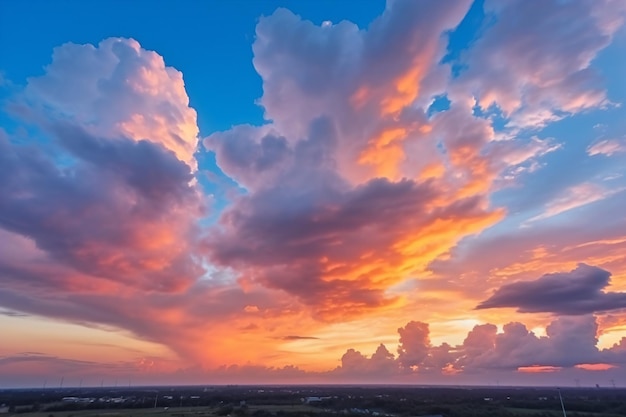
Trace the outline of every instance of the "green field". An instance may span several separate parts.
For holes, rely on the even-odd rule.
[[[562,411],[558,410],[548,410],[521,408],[513,408],[507,407],[506,410],[512,413],[521,417],[535,415],[540,414],[547,415],[555,417],[562,417],[563,415]],[[615,414],[597,413],[589,412],[571,411],[567,411],[567,416],[570,417],[582,416],[607,417],[622,417],[622,416]]]
[[[72,410],[68,411],[47,411],[10,414],[4,414],[3,417],[215,417],[252,416],[256,412],[261,410],[271,413],[283,412],[288,414],[293,413],[311,414],[323,412],[322,409],[303,404],[284,405],[274,404],[267,405],[250,405],[243,408],[237,407],[231,408],[232,413],[225,416],[224,407],[170,407],[123,409]],[[539,415],[547,417],[561,417],[563,413],[559,410],[551,410],[524,408],[507,407],[501,409],[511,415],[522,417],[529,417]],[[586,416],[603,417],[621,417],[616,414],[567,411],[568,417]],[[460,411],[450,404],[451,413],[456,415]]]
[[[248,408],[249,413],[253,413],[258,410],[264,410],[270,412],[277,412],[281,411],[288,412],[299,412],[316,413],[324,411],[318,408],[303,404],[296,404],[294,405],[249,405]]]
[[[218,417],[218,407],[173,407],[169,408],[160,407],[156,408],[136,409],[108,409],[86,410],[54,411],[31,412],[27,413],[11,414],[6,414],[6,417]],[[259,410],[263,410],[274,413],[281,411],[286,412],[318,413],[323,410],[308,405],[300,404],[292,405],[251,405],[247,407],[247,414],[251,414]]]
[[[217,407],[183,407],[169,408],[157,407],[159,408],[135,409],[109,409],[87,410],[58,411],[51,411],[11,414],[7,414],[8,417],[212,417],[216,416]]]

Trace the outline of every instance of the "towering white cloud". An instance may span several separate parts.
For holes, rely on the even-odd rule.
[[[55,48],[51,63],[46,67],[44,76],[30,78],[26,92],[29,100],[79,125],[89,133],[110,138],[122,136],[137,140],[145,139],[163,146],[174,153],[181,160],[194,169],[197,164],[193,156],[198,142],[198,130],[195,110],[190,107],[181,72],[165,65],[163,58],[155,52],[143,49],[134,39],[109,38],[102,41],[96,46],[89,44],[81,45],[70,43]]]

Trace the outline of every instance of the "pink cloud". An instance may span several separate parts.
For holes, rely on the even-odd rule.
[[[589,156],[600,155],[611,156],[617,153],[620,153],[626,151],[626,141],[617,139],[607,139],[603,140],[597,141],[587,148],[587,152]]]
[[[147,141],[132,142],[122,138],[112,141],[91,136],[80,129],[65,125],[59,125],[53,129],[59,145],[77,160],[69,172],[58,169],[50,158],[39,151],[1,141],[3,165],[0,176],[6,180],[2,182],[2,226],[13,232],[30,237],[43,250],[58,261],[84,273],[132,286],[174,291],[180,284],[191,283],[198,272],[188,254],[189,243],[194,233],[193,216],[200,213],[201,203],[194,188],[188,185],[192,178],[189,167],[159,147]]]
[[[269,303],[266,295],[256,292],[241,300],[242,290],[231,284],[202,282],[200,278],[209,278],[197,249],[200,231],[197,222],[205,213],[205,204],[193,176],[197,129],[194,110],[189,108],[181,73],[165,65],[159,54],[142,49],[134,40],[108,39],[97,46],[67,44],[56,49],[53,58],[44,75],[29,80],[25,95],[30,106],[27,121],[35,124],[50,143],[48,151],[23,141],[16,141],[4,132],[0,132],[0,226],[5,243],[21,250],[0,253],[0,273],[5,284],[0,291],[0,304],[10,309],[91,326],[108,326],[129,331],[137,337],[167,345],[184,361],[206,361],[211,350],[198,348],[207,336],[208,317],[214,320],[239,315],[247,304],[276,306],[281,302]],[[233,331],[222,327],[221,332]]]
[[[428,324],[419,322],[411,321],[403,328],[399,328],[398,332],[400,336],[398,351],[398,359],[404,368],[410,369],[414,367],[419,367],[424,361],[427,356],[430,348],[429,329]]]
[[[606,189],[596,184],[587,182],[579,184],[562,191],[556,198],[547,204],[543,213],[528,220],[525,224],[556,216],[560,214],[607,198],[624,190],[623,188],[613,189]]]
[[[145,139],[161,145],[175,153],[179,159],[195,169],[196,163],[193,155],[197,145],[198,130],[195,111],[190,107],[181,72],[165,65],[163,58],[155,52],[143,49],[134,39],[109,38],[100,42],[97,46],[68,43],[56,48],[43,76],[29,78],[26,95],[32,103],[54,109],[55,116],[65,118],[78,125],[91,134],[111,139],[126,137],[138,141]]]
[[[346,375],[375,377],[412,374],[441,375],[480,374],[486,372],[513,371],[526,372],[542,370],[556,371],[575,368],[585,370],[600,369],[604,370],[621,366],[625,358],[623,352],[624,340],[613,348],[601,350],[597,348],[597,322],[595,317],[590,315],[575,317],[559,317],[547,325],[547,336],[537,336],[522,323],[512,322],[503,326],[501,333],[494,324],[477,325],[468,334],[462,344],[455,346],[444,344],[437,346],[431,344],[429,338],[429,324],[413,321],[398,330],[400,336],[399,345],[399,356],[395,359],[384,345],[380,345],[371,358],[353,349],[348,349],[342,358],[342,365],[333,372],[345,377]]]
[[[622,2],[612,0],[596,1],[589,0],[568,2],[552,0],[536,4],[518,0],[504,3],[489,0],[485,4],[485,10],[494,16],[495,22],[466,54],[462,59],[469,69],[460,76],[458,86],[464,93],[474,94],[483,110],[496,104],[510,120],[509,126],[515,128],[539,128],[568,114],[609,104],[606,95],[601,85],[599,76],[590,66],[595,56],[610,43],[613,35],[623,23],[625,8]]]
[[[329,118],[337,139],[337,151],[333,154],[339,173],[352,182],[360,182],[378,174],[393,176],[393,166],[387,165],[408,139],[416,144],[427,121],[422,108],[428,105],[432,96],[443,86],[438,63],[445,54],[445,44],[440,35],[458,24],[469,7],[470,1],[453,1],[444,7],[437,4],[401,1],[389,3],[385,11],[364,32],[347,20],[331,26],[316,26],[284,9],[279,9],[272,15],[261,19],[257,27],[257,39],[253,46],[255,68],[263,80],[264,93],[260,101],[266,112],[266,117],[277,131],[289,141],[295,141],[308,135],[313,121],[322,118]],[[391,143],[384,144],[384,136],[389,138],[392,131],[404,132]],[[371,159],[367,153],[380,152],[384,160]],[[415,102],[423,102],[420,107],[414,107]],[[401,157],[394,160],[401,163]]]

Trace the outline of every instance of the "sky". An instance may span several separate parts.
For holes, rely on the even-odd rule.
[[[0,2],[0,387],[196,384],[334,384],[343,383],[626,386],[626,82],[626,3],[620,0],[447,0],[348,1],[57,1]]]

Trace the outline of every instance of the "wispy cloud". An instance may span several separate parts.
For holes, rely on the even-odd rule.
[[[610,197],[621,192],[626,188],[607,189],[599,185],[592,183],[582,183],[569,188],[563,191],[560,195],[545,206],[544,212],[527,220],[524,224],[527,225],[530,223],[556,216],[560,214]]]
[[[605,139],[603,140],[599,140],[592,144],[587,148],[587,152],[589,156],[600,155],[611,156],[617,153],[626,152],[626,139]]]

